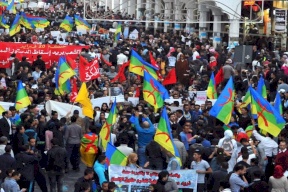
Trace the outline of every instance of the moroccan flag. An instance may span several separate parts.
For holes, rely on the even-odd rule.
[[[85,29],[91,29],[91,25],[85,20],[79,16],[75,14],[74,16],[75,20],[75,25]]]
[[[10,28],[9,27],[9,25],[7,25],[7,20],[6,20],[4,15],[2,15],[4,14],[0,15],[0,26],[6,29]]]
[[[224,78],[224,74],[222,66],[219,71],[217,73],[215,77],[215,82],[217,87],[222,81],[223,83]]]
[[[94,133],[87,133],[86,135],[85,133],[81,140],[81,145],[80,149],[81,159],[84,164],[88,167],[93,167],[97,153],[98,153],[98,136]]]
[[[274,107],[277,112],[282,116],[283,114],[282,104],[281,97],[278,91],[276,94],[275,102],[274,103]]]
[[[170,127],[170,122],[167,113],[166,107],[164,107],[159,121],[155,136],[154,135],[154,140],[158,143],[169,152],[170,152],[178,159],[180,164],[182,164],[181,161],[179,152],[177,148],[174,143],[173,138],[171,133],[172,131]]]
[[[265,131],[276,137],[277,137],[285,125],[285,121],[281,115],[270,105],[268,101],[264,99],[261,95],[259,95],[257,91],[250,87],[249,88],[249,89],[251,93],[252,101],[252,105],[255,106],[255,110],[257,114],[258,124],[259,128],[260,128]]]
[[[71,68],[71,69],[75,70],[73,69],[77,68],[77,64],[76,63],[73,59],[66,55],[65,57],[67,62]]]
[[[102,146],[104,150],[105,151],[107,147],[108,142],[110,142],[111,136],[112,126],[116,123],[117,113],[116,100],[115,100],[110,110],[109,115],[106,121],[102,127],[100,132],[99,135],[101,139]]]
[[[129,71],[141,76],[144,76],[144,71],[146,71],[152,75],[156,80],[158,80],[158,76],[156,72],[157,68],[153,66],[147,62],[143,60],[143,59],[136,51],[132,50],[131,53],[129,69]]]
[[[6,111],[0,104],[0,115],[2,115],[2,113]]]
[[[56,75],[58,73],[59,75],[56,81],[56,76],[55,74],[55,78],[56,88],[63,88],[62,85],[73,76],[77,74],[71,68],[68,64],[65,58],[65,56],[62,56],[59,58],[58,65],[56,72]]]
[[[24,108],[30,105],[31,103],[31,102],[24,87],[23,86],[22,81],[20,81],[18,82],[17,93],[16,97],[15,106],[16,110],[19,110]]]
[[[85,82],[83,83],[82,83],[81,87],[75,100],[75,102],[77,102],[81,104],[82,106],[82,111],[83,115],[84,115],[92,119],[93,119],[93,116],[94,112],[93,107],[91,101],[89,97],[89,93]]]
[[[152,66],[156,67],[157,69],[158,71],[159,69],[159,67],[154,57],[153,56],[152,52],[150,50],[149,52],[150,62]]]
[[[169,72],[165,78],[162,83],[164,85],[174,84],[177,83],[176,72],[175,68],[172,68]]]
[[[20,23],[21,16],[18,14],[17,14],[10,28],[9,33],[10,36],[14,36],[15,34],[20,32],[21,28]]]
[[[75,78],[71,78],[71,80],[70,80],[72,88],[70,96],[70,102],[74,103],[78,93],[77,83],[77,79]]]
[[[127,164],[127,156],[125,155],[119,150],[109,142],[108,141],[107,148],[105,154],[108,160],[108,166],[112,164],[117,165],[126,166]]]
[[[115,33],[115,42],[117,42],[120,38],[120,36],[122,32],[122,27],[121,23],[118,23]]]
[[[124,81],[126,81],[125,70],[129,65],[130,63],[130,61],[127,62],[121,65],[118,71],[118,74],[109,82],[113,82],[111,83],[118,81],[121,83]]]
[[[149,104],[153,106],[155,110],[159,109],[159,108],[163,107],[165,99],[167,99],[170,97],[168,92],[164,86],[150,75],[148,72],[144,71],[143,88],[143,96],[144,100],[148,102]]]
[[[79,61],[79,77],[82,82],[87,82],[95,79],[99,77],[100,77],[99,65],[98,58],[96,58],[89,63],[84,57],[80,56]]]
[[[74,24],[73,18],[69,16],[66,16],[65,18],[60,25],[60,29],[61,28],[67,31],[67,32],[71,32],[73,28]]]
[[[232,77],[230,77],[230,78],[224,89],[215,103],[209,112],[210,115],[215,117],[221,121],[225,124],[229,124],[233,112],[234,106],[234,101],[235,93],[233,81]]]
[[[257,88],[257,92],[261,95],[262,95],[263,98],[267,99],[267,92],[265,82],[262,76],[261,76],[258,82]]]
[[[214,73],[212,72],[208,86],[207,91],[207,97],[210,99],[217,99],[217,95],[216,86],[215,80]]]
[[[102,62],[108,66],[112,66],[112,63],[106,60],[105,59],[103,56],[103,54],[101,54],[100,58]]]

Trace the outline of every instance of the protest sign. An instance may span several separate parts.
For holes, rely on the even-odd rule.
[[[207,99],[207,95],[206,91],[197,91],[196,96],[195,102],[196,101],[204,101],[204,103]]]
[[[59,102],[51,100],[50,100],[45,103],[45,108],[47,112],[47,113],[51,115],[52,110],[58,112],[58,117],[59,119],[66,116],[70,111],[70,116],[72,116],[74,110],[78,110],[79,111],[79,115],[80,117],[84,117],[84,115],[82,113],[82,109],[78,106],[73,105],[66,103]]]
[[[156,184],[158,178],[158,174],[160,171],[145,169],[139,168],[137,169],[115,165],[110,165],[109,168],[109,181],[114,182],[119,186],[121,186],[121,190],[129,192],[127,191],[147,190],[149,185],[152,184]],[[187,169],[189,170],[181,170],[169,171],[170,176],[168,177],[175,181],[179,189],[180,188],[188,188],[196,190],[197,188],[197,181],[198,175],[195,170],[191,170]]]
[[[45,61],[46,67],[48,69],[50,68],[53,63],[54,62],[58,62],[60,56],[67,55],[72,59],[74,60],[78,57],[81,52],[82,48],[89,48],[89,46],[84,46],[62,45],[56,45],[42,44],[44,45],[38,44],[16,43],[12,43],[0,42],[0,68],[9,68],[11,67],[9,61],[10,55],[14,53],[18,56],[16,57],[20,59],[24,56],[32,63],[35,59],[36,60],[38,55],[41,55],[43,60]]]

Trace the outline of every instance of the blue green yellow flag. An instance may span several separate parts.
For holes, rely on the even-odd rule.
[[[56,88],[59,89],[64,89],[64,88],[66,81],[70,81],[70,78],[77,74],[71,68],[67,62],[64,55],[59,58],[58,66],[55,74],[55,78]]]
[[[117,42],[120,38],[122,31],[122,27],[121,23],[118,23],[117,26],[115,33],[115,42]]]
[[[15,35],[15,34],[20,32],[21,28],[21,15],[19,14],[17,14],[11,26],[9,31],[9,35],[11,36]]]
[[[235,92],[234,87],[233,80],[231,76],[230,78],[224,89],[215,103],[209,112],[210,115],[215,117],[221,121],[225,124],[229,124],[233,112],[234,106]]]
[[[16,110],[19,110],[24,108],[30,105],[31,103],[31,102],[24,87],[23,86],[22,81],[19,81],[18,84],[17,89],[17,93],[16,97],[15,106]]]
[[[159,82],[151,76],[148,72],[144,71],[143,88],[143,96],[144,100],[154,107],[155,111],[156,110],[162,107],[163,107],[165,99],[169,99],[169,94],[166,88]]]
[[[217,99],[217,95],[218,97],[217,93],[215,80],[214,73],[212,72],[209,83],[207,89],[207,97],[210,99]]]
[[[262,95],[263,98],[267,99],[267,92],[265,82],[263,77],[261,76],[258,82],[257,88],[257,92],[261,95]]]
[[[99,135],[100,136],[103,149],[106,150],[108,142],[110,142],[111,137],[112,127],[116,122],[117,115],[118,111],[116,105],[116,98],[110,110],[108,117],[106,121],[102,127],[100,132]]]
[[[276,94],[275,102],[274,103],[274,107],[277,112],[282,116],[283,114],[282,104],[281,97],[278,91]]]
[[[117,165],[126,166],[127,162],[127,156],[125,155],[119,150],[109,142],[107,144],[107,148],[105,154],[108,160],[108,166],[112,164]]]
[[[277,137],[283,128],[286,122],[285,121],[281,115],[271,106],[267,100],[266,100],[256,91],[253,88],[249,87],[250,93],[251,91],[252,102],[251,102],[254,109],[254,113],[257,113],[258,127],[276,137]]]
[[[85,20],[79,16],[75,14],[74,16],[75,20],[75,25],[81,28],[87,29],[91,29],[91,25]]]
[[[73,18],[69,16],[66,16],[65,18],[60,25],[60,29],[61,28],[67,31],[67,32],[71,32],[73,28],[74,24]]]
[[[156,80],[158,80],[158,76],[156,70],[157,72],[157,68],[153,66],[144,60],[136,51],[132,50],[131,53],[129,69],[129,71],[139,75],[142,76],[144,76],[144,71],[146,71],[152,75]]]

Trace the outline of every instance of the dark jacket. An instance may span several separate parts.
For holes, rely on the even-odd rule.
[[[63,174],[67,165],[68,165],[67,153],[65,149],[62,147],[58,146],[54,146],[48,151],[47,156],[48,160],[46,170],[48,171],[52,171],[61,174]]]
[[[38,157],[32,154],[28,154],[27,152],[21,152],[17,154],[16,157],[17,170],[21,173],[21,180],[26,181],[30,181],[34,180],[34,166],[38,161]]]
[[[20,152],[23,145],[24,145],[24,141],[23,134],[22,134],[18,132],[18,133],[16,132],[13,138],[13,144],[12,148],[13,146],[13,151],[15,155],[19,153]]]
[[[33,64],[33,70],[35,70],[35,68],[37,65],[42,72],[45,71],[46,71],[45,64],[45,63],[42,59],[38,59],[34,61]]]
[[[0,129],[0,136],[4,136],[8,138],[9,140],[9,132],[11,127],[10,126],[8,122],[4,116],[1,120],[0,118],[0,126],[1,124]]]
[[[250,184],[250,185],[248,189],[249,192],[269,192],[269,186],[266,182],[262,181],[259,179],[255,180]]]
[[[220,183],[220,182],[226,178],[227,178],[228,173],[227,170],[223,169],[220,169],[220,170],[213,172],[210,176],[208,182],[208,189],[209,189],[213,192],[217,192],[219,191]]]
[[[59,130],[55,130],[51,131],[53,132],[53,138],[54,138],[58,139],[59,143],[60,148],[61,147],[64,147],[64,139],[63,132]]]
[[[1,169],[0,177],[0,181],[4,179],[6,176],[6,171],[11,168],[16,168],[16,161],[13,157],[12,158],[10,153],[5,153],[2,155],[0,155],[0,171]]]
[[[76,181],[76,182],[74,186],[75,187],[74,192],[81,192],[82,190],[81,191],[81,186],[85,183],[89,183],[90,187],[91,187],[90,192],[92,192],[92,180],[86,180],[84,177],[84,176],[80,178]]]

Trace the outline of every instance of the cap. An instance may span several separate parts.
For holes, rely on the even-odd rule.
[[[74,110],[73,114],[76,115],[74,114],[79,114],[79,110]]]
[[[281,93],[285,93],[286,92],[285,89],[281,89],[277,92]]]
[[[202,155],[202,151],[199,149],[195,149],[194,153],[198,153],[196,154]]]

